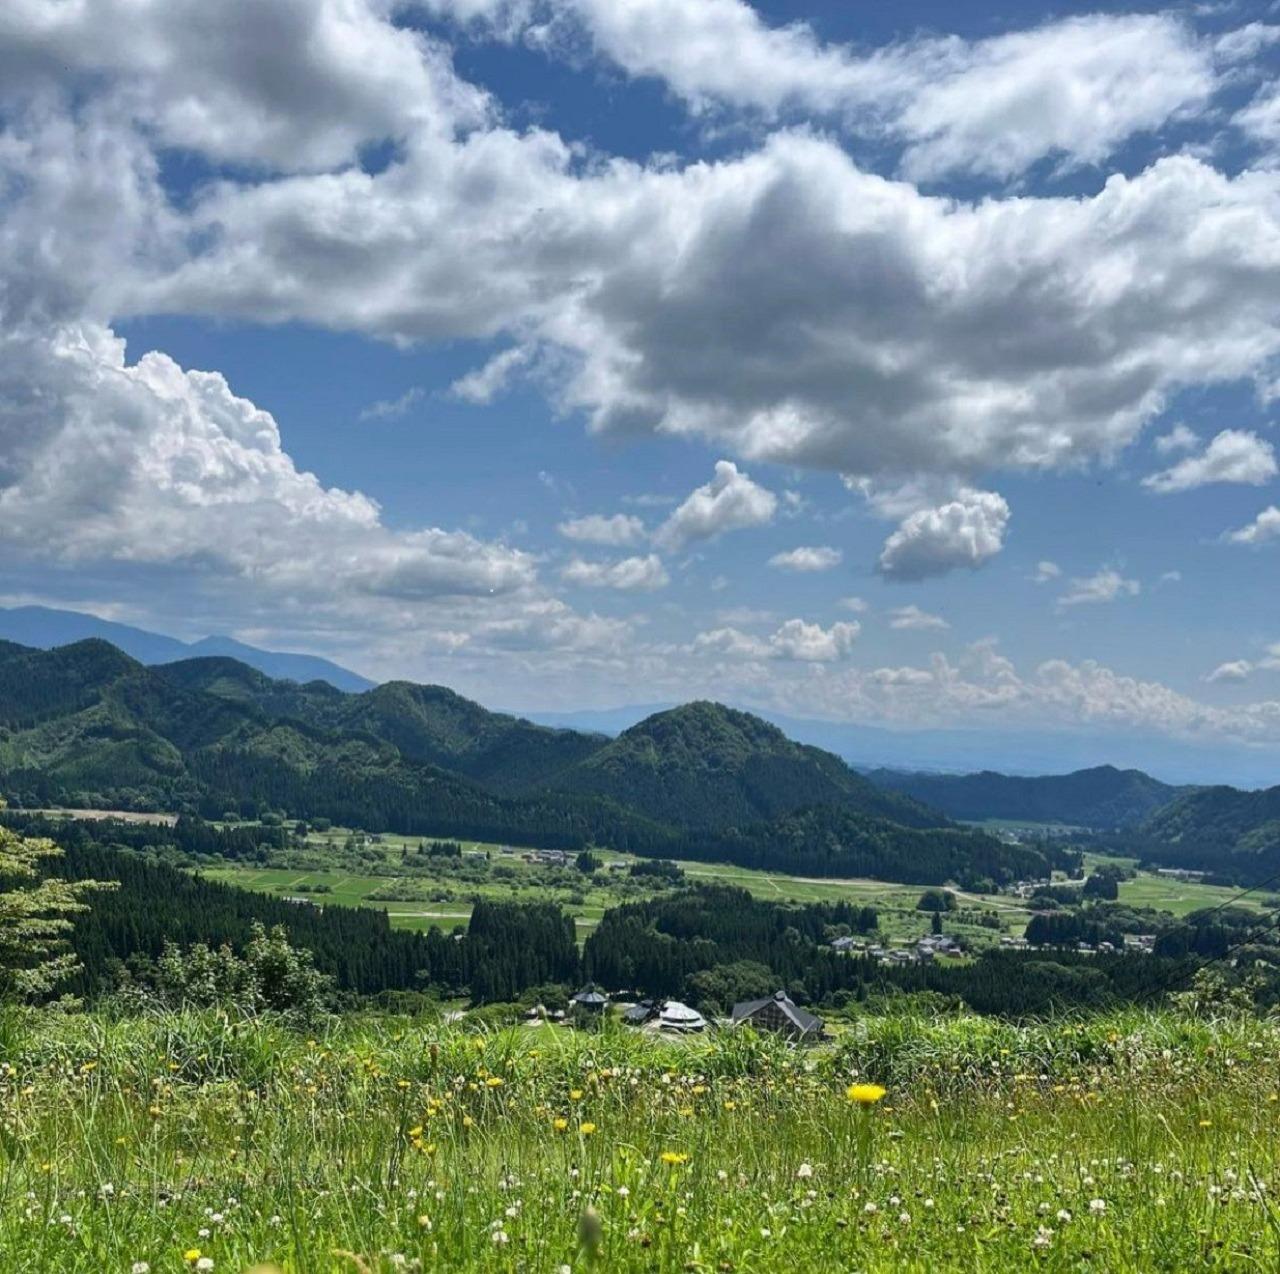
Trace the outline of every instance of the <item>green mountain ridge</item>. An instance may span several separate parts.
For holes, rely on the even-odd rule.
[[[1012,776],[992,771],[955,775],[878,769],[866,776],[882,787],[911,796],[957,819],[974,821],[997,819],[1056,822],[1074,826],[1097,828],[1135,827],[1151,817],[1156,811],[1195,788],[1167,785],[1138,770],[1103,765],[1062,775]]]
[[[694,829],[718,829],[766,821],[813,805],[845,806],[910,827],[937,826],[945,820],[908,797],[878,789],[831,752],[792,741],[781,730],[756,716],[707,701],[697,701],[653,715],[606,743],[554,780],[557,789],[607,797],[653,817],[674,820]]]
[[[229,810],[250,818],[265,810],[378,830],[567,848],[596,843],[644,854],[757,862],[831,875],[876,871],[889,879],[933,881],[987,875],[1006,879],[1045,868],[1043,857],[949,825],[947,818],[901,795],[880,791],[828,752],[796,744],[761,719],[709,703],[695,703],[650,717],[617,740],[545,727],[491,712],[442,687],[392,683],[353,695],[320,683],[280,682],[222,656],[146,667],[101,640],[89,640],[46,652],[0,643],[0,790],[24,803],[189,811],[214,819]]]

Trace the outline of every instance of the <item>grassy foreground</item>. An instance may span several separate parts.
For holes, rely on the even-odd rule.
[[[1020,1028],[977,1019],[867,1018],[829,1047],[798,1053],[743,1032],[672,1044],[610,1028],[598,1035],[530,1028],[487,1035],[394,1019],[340,1020],[308,1037],[268,1021],[234,1023],[213,1015],[165,1014],[139,1019],[9,1013],[0,1017],[0,1270],[77,1272],[279,1269],[290,1271],[557,1270],[1274,1270],[1280,1266],[1280,1217],[1275,1206],[1280,1108],[1280,1026],[1252,1020],[1205,1022],[1162,1012]],[[846,1095],[851,1083],[883,1084],[885,1099],[864,1107]]]

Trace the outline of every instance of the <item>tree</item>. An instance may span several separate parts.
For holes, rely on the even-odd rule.
[[[576,862],[577,869],[584,874],[589,874],[598,870],[602,865],[602,860],[596,855],[585,849],[577,855]]]
[[[81,968],[69,947],[68,936],[73,926],[72,916],[89,910],[85,896],[98,889],[113,887],[93,880],[69,881],[53,877],[41,878],[41,863],[61,856],[63,851],[50,840],[26,838],[0,825],[0,880],[11,886],[0,894],[0,999],[27,999],[47,994]]]
[[[956,906],[956,901],[954,895],[951,891],[943,889],[932,889],[924,891],[917,904],[917,910],[939,912],[952,911]]]
[[[931,932],[935,935],[939,935],[943,934],[942,916],[941,912],[936,911],[932,913],[931,926]]]

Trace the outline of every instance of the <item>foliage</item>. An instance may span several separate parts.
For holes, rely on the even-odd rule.
[[[61,856],[62,851],[49,840],[26,838],[0,825],[0,890],[0,999],[43,997],[75,975],[81,967],[68,939],[74,926],[71,918],[88,910],[87,896],[103,887],[91,878],[74,881],[40,875],[47,861]]]
[[[329,1000],[331,980],[315,968],[312,953],[293,947],[283,925],[268,930],[260,923],[254,922],[243,955],[238,955],[226,944],[214,950],[202,942],[185,949],[168,941],[157,965],[157,989],[160,996],[175,1007],[226,1007],[246,1014],[267,1011],[294,1013],[309,1021],[317,1017]]]

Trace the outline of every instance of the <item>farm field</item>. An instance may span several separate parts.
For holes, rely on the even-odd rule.
[[[486,1033],[423,1019],[346,1017],[291,1030],[284,1021],[176,1011],[127,1020],[8,1011],[0,1019],[0,1264],[4,1269],[99,1274],[103,1271],[393,1274],[397,1270],[535,1271],[883,1271],[1272,1270],[1280,1259],[1270,1186],[1280,1170],[1280,1028],[1272,1021],[1132,1013],[1022,1027],[978,1018],[861,1017],[833,1042],[805,1052],[741,1030],[672,1043],[610,1024],[597,1033],[542,1026]]]
[[[543,899],[558,901],[573,918],[583,937],[607,909],[638,895],[623,888],[624,871],[613,881],[607,864],[640,861],[608,850],[596,851],[607,867],[593,878],[574,879],[571,871],[559,871],[554,885],[546,867],[521,861],[520,851],[481,842],[463,842],[464,852],[489,854],[491,866],[487,879],[463,881],[443,869],[415,868],[411,874],[399,874],[403,851],[420,843],[420,839],[387,835],[360,851],[364,870],[348,870],[334,861],[348,857],[343,845],[346,832],[311,837],[312,856],[299,855],[299,867],[265,867],[231,864],[201,869],[212,879],[280,896],[310,896],[316,903],[383,908],[397,927],[420,929],[465,925],[470,915],[472,897]],[[915,905],[926,885],[897,884],[867,879],[819,879],[713,863],[679,861],[689,881],[736,885],[764,900],[801,902],[850,901],[878,908],[882,940],[892,944],[912,942],[928,930],[930,916]],[[1021,935],[1032,912],[1022,900],[1008,896],[957,892],[958,910],[946,916],[947,929],[977,948],[996,943],[1002,935]],[[1240,890],[1142,873],[1120,884],[1119,901],[1135,908],[1154,908],[1179,917],[1237,899]],[[372,896],[408,884],[423,900],[395,901]],[[1237,905],[1261,911],[1271,891],[1238,897]],[[1089,870],[1109,862],[1129,866],[1133,861],[1088,855]],[[431,901],[433,887],[450,898]],[[983,912],[989,924],[972,923]]]

